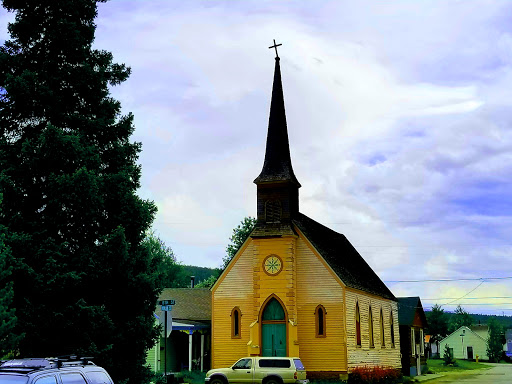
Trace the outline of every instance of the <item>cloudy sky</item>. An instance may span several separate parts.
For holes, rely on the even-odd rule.
[[[184,264],[219,267],[233,229],[246,215],[256,216],[256,187],[253,183],[263,163],[274,63],[273,38],[283,45],[279,48],[292,160],[300,184],[300,211],[346,236],[397,296],[420,295],[425,308],[437,302],[450,311],[459,303],[472,313],[512,314],[512,3],[503,1],[432,1],[428,2],[332,1],[227,1],[113,0],[99,6],[95,47],[112,51],[116,60],[132,67],[132,76],[111,92],[122,102],[124,112],[134,112],[136,129],[134,139],[144,144],[140,160],[143,171],[141,196],[154,200],[159,210],[153,227]],[[13,16],[0,9],[0,42],[7,37],[6,26]],[[452,281],[403,282],[447,279]]]

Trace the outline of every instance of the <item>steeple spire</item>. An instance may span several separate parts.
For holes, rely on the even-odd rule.
[[[280,66],[280,59],[277,55],[275,59],[275,68],[268,128],[265,158],[263,168],[260,174],[253,182],[257,184],[272,182],[291,182],[300,188],[300,184],[294,174],[291,161],[285,111]]]
[[[274,39],[274,45],[270,47],[276,49],[275,68],[266,145],[265,159],[261,173],[254,181],[257,186],[257,225],[251,236],[256,237],[279,236],[294,236],[291,220],[299,214],[299,207],[298,190],[301,186],[293,171],[290,153],[280,67],[280,59],[277,55],[277,45]]]

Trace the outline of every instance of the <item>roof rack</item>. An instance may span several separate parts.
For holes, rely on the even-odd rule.
[[[65,356],[42,358],[13,359],[0,361],[0,370],[21,371],[25,372],[30,371],[44,369],[60,368],[74,366],[96,365],[92,361],[93,357],[78,357],[75,355],[65,355]]]

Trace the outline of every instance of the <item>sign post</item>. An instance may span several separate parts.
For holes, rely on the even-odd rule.
[[[170,299],[172,300],[162,300],[158,301],[158,303],[161,307],[161,309],[164,313],[164,375],[167,381],[167,330],[168,312],[172,311],[172,306],[176,304],[175,299]]]

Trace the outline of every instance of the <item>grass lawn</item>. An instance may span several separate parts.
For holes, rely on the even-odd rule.
[[[490,367],[485,364],[473,362],[474,361],[461,360],[457,360],[455,366],[445,366],[443,359],[428,359],[427,363],[429,370],[435,373],[448,372],[464,371],[469,370],[482,369],[486,369]]]

